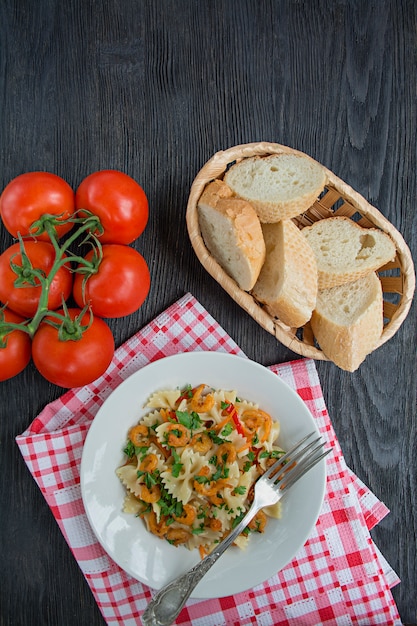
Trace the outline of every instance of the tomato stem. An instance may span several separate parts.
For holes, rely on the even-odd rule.
[[[26,328],[26,324],[24,322],[20,323],[12,322],[5,321],[3,312],[4,308],[0,310],[0,349],[7,347],[7,336],[15,330],[19,330],[27,332]]]
[[[33,337],[43,319],[47,316],[60,320],[61,335],[63,340],[72,339],[79,339],[84,331],[91,325],[92,317],[88,325],[81,325],[80,320],[87,310],[88,306],[82,311],[82,315],[74,321],[69,317],[65,302],[63,302],[64,315],[48,310],[48,303],[50,287],[57,272],[64,266],[70,267],[72,271],[89,275],[97,272],[102,258],[102,248],[95,232],[101,233],[103,229],[99,218],[88,211],[83,211],[81,216],[76,212],[67,220],[79,225],[64,242],[60,245],[52,216],[42,216],[32,227],[36,226],[37,234],[46,232],[55,250],[55,259],[48,275],[33,267],[25,251],[23,238],[19,235],[22,265],[11,264],[12,269],[17,275],[15,286],[21,288],[31,284],[36,284],[40,286],[41,291],[37,309],[32,318],[21,323],[12,323],[6,322],[0,318],[0,348],[4,346],[4,337],[14,330],[21,330]],[[86,235],[80,245],[89,241],[94,248],[95,252],[91,261],[87,261],[82,257],[72,253],[69,249],[82,235]],[[70,266],[73,262],[79,265],[76,269]]]

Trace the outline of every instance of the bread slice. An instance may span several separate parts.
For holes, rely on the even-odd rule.
[[[304,325],[310,318],[316,303],[317,289],[317,272],[315,256],[311,248],[296,225],[290,220],[286,220],[273,224],[263,224],[262,229],[266,247],[266,259],[252,293],[258,301],[264,303],[266,309],[270,315],[278,317],[283,323],[296,328]]]
[[[315,253],[317,261],[319,290],[354,281],[363,276],[375,271],[395,258],[396,251],[394,243],[387,233],[375,228],[363,228],[348,217],[331,217],[316,222],[310,226],[303,228],[302,232]]]
[[[265,245],[259,218],[250,204],[243,200],[233,197],[229,188],[220,179],[208,184],[201,197],[197,206],[200,229],[206,246],[211,254],[228,275],[232,277],[241,289],[247,291],[251,290],[257,279],[265,258]]]
[[[262,223],[273,223],[299,215],[311,207],[314,202],[323,190],[326,182],[326,176],[324,168],[317,162],[304,155],[282,154],[278,154],[265,157],[249,157],[233,165],[226,173],[224,179],[235,195],[250,202],[256,211]]]
[[[319,345],[325,355],[343,370],[352,372],[356,370],[366,357],[375,347],[382,333],[383,327],[383,300],[381,283],[377,275],[373,272],[354,282],[323,290],[318,292],[316,308],[313,312],[310,323],[314,334]]]

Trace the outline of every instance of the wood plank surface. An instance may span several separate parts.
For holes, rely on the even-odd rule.
[[[403,235],[414,257],[417,250],[416,68],[417,46],[416,4],[414,0],[102,0],[39,1],[3,0],[0,4],[0,188],[23,171],[51,170],[76,187],[89,172],[113,167],[129,174],[144,187],[150,202],[150,221],[144,234],[134,245],[149,262],[152,279],[150,295],[137,314],[110,322],[118,346],[188,290],[200,301],[251,358],[265,365],[299,358],[262,329],[237,306],[198,263],[187,236],[185,214],[188,192],[196,173],[214,152],[241,143],[264,140],[285,144],[310,154],[348,183],[383,213]],[[367,359],[357,372],[349,374],[324,361],[317,365],[329,413],[348,464],[392,511],[372,532],[373,538],[402,581],[393,591],[403,623],[417,623],[416,527],[417,523],[416,340],[416,308],[413,302],[409,316],[396,335]],[[46,404],[64,391],[44,381],[31,364],[19,377],[0,383],[0,624],[4,626],[104,624],[88,587],[36,485],[25,466],[14,440]],[[1,251],[12,243],[11,235],[0,229]]]

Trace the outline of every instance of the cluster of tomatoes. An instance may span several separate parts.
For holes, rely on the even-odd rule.
[[[64,179],[49,172],[29,172],[16,177],[5,188],[0,197],[0,215],[2,224],[17,241],[0,255],[0,380],[11,378],[23,370],[32,358],[37,369],[47,380],[61,387],[75,387],[90,383],[105,372],[114,355],[114,337],[104,318],[124,317],[139,309],[150,290],[150,272],[142,255],[129,245],[141,235],[148,221],[148,201],[142,187],[127,174],[113,170],[103,170],[89,175],[81,183],[75,193]],[[87,248],[87,254],[78,252]]]

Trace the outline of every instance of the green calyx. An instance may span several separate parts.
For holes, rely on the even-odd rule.
[[[58,337],[60,341],[78,341],[84,333],[91,326],[93,319],[93,315],[87,304],[73,320],[70,316],[65,302],[63,302],[64,315],[54,312],[50,312],[48,317],[44,321],[58,330]],[[89,319],[87,324],[83,324],[82,321],[87,311],[89,311]]]
[[[32,264],[26,253],[23,240],[19,233],[19,245],[22,264],[20,265],[13,263],[13,256],[10,262],[10,265],[17,277],[13,285],[17,288],[22,288],[28,286],[39,286],[45,277],[45,273],[41,270],[33,268]]]

